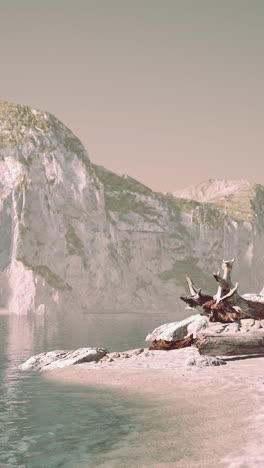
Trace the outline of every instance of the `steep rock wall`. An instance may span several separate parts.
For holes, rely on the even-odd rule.
[[[234,272],[243,292],[261,289],[264,277],[262,249],[264,238],[263,213],[263,187],[244,184],[242,194],[235,194],[226,202],[202,203],[157,193],[130,177],[121,177],[92,163],[80,141],[60,122],[50,114],[26,107],[0,102],[0,308],[11,313],[24,314],[31,312],[39,314],[50,313],[79,314],[91,310],[175,310],[176,315],[183,307],[179,299],[184,287],[185,272],[190,274],[199,285],[215,290],[214,280],[207,280],[213,271],[217,270],[222,257],[236,256],[237,266]]]

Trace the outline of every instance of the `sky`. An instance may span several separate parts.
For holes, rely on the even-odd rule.
[[[120,174],[128,174],[157,191],[173,191],[211,178],[242,179],[264,184],[264,4],[262,0],[24,0],[0,0],[0,45],[1,63],[0,74],[1,92],[0,99],[47,110],[57,117],[72,130],[85,146],[92,161]]]

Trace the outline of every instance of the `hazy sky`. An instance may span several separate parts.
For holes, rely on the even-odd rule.
[[[82,140],[92,161],[121,174],[127,173],[158,191],[171,191],[210,178],[243,178],[264,184],[264,0],[44,0],[0,0],[0,5],[1,99],[42,108],[56,115]]]

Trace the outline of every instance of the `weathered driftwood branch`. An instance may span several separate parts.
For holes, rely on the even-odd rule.
[[[187,275],[186,277],[186,281],[190,292],[190,296],[181,296],[181,299],[189,306],[195,308],[200,308],[204,304],[209,301],[213,299],[213,297],[202,293],[201,288],[196,288],[196,287],[192,281]]]
[[[194,341],[195,346],[196,346],[201,354],[209,355],[214,356],[223,356],[257,354],[264,354],[264,335],[257,332],[256,333],[244,334],[235,334],[230,335],[226,334],[199,334]]]
[[[223,267],[223,277],[220,276],[220,272],[213,275],[218,284],[218,289],[216,295],[213,297],[206,294],[202,294],[201,289],[197,289],[189,277],[186,278],[191,296],[182,296],[181,299],[191,307],[197,308],[201,314],[208,315],[211,321],[230,322],[236,321],[240,319],[249,317],[257,319],[264,319],[264,304],[250,299],[245,299],[238,294],[238,283],[234,286],[232,282],[231,275],[234,259],[227,261],[223,260],[222,269]]]
[[[237,313],[241,314],[241,318],[249,317],[257,319],[264,319],[264,304],[256,301],[246,299],[241,296],[237,293],[237,287],[232,296],[227,299],[222,298],[222,302],[224,305],[224,307],[232,307]],[[228,282],[224,279],[216,275],[214,275],[217,282],[222,285],[222,287],[226,289],[229,287]]]
[[[191,295],[196,296],[194,295],[198,294],[198,296],[201,291],[201,288],[199,288],[198,291],[191,279],[187,276],[186,277],[186,281],[189,288],[189,292],[190,290]]]
[[[225,296],[220,297],[218,301],[216,301],[216,304],[220,304],[219,303],[224,301],[224,300],[232,297],[237,290],[238,288],[238,283],[236,283],[235,287],[230,290],[229,292],[224,295]]]
[[[227,261],[223,260],[222,264],[222,268],[224,272],[223,275],[223,277],[229,286],[228,290],[229,289],[233,286],[232,284],[231,277],[231,273],[233,265],[235,259],[231,259],[233,260]],[[217,304],[218,303],[223,295],[226,293],[225,290],[221,284],[219,284],[217,293],[214,297],[214,298]],[[217,276],[220,276],[220,270],[217,274]]]

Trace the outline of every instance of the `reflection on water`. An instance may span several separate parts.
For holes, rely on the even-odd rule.
[[[144,338],[149,331],[162,323],[175,320],[174,315],[144,314],[89,314],[76,320],[66,319],[49,320],[45,317],[34,317],[0,316],[0,428],[1,432],[0,467],[41,468],[66,467],[89,466],[94,466],[94,457],[103,459],[105,453],[119,441],[128,438],[130,433],[139,433],[146,430],[141,415],[141,402],[126,400],[124,396],[92,388],[56,385],[45,381],[39,373],[19,371],[17,366],[33,354],[54,349],[72,349],[85,346],[104,346],[110,351],[145,346]]]

